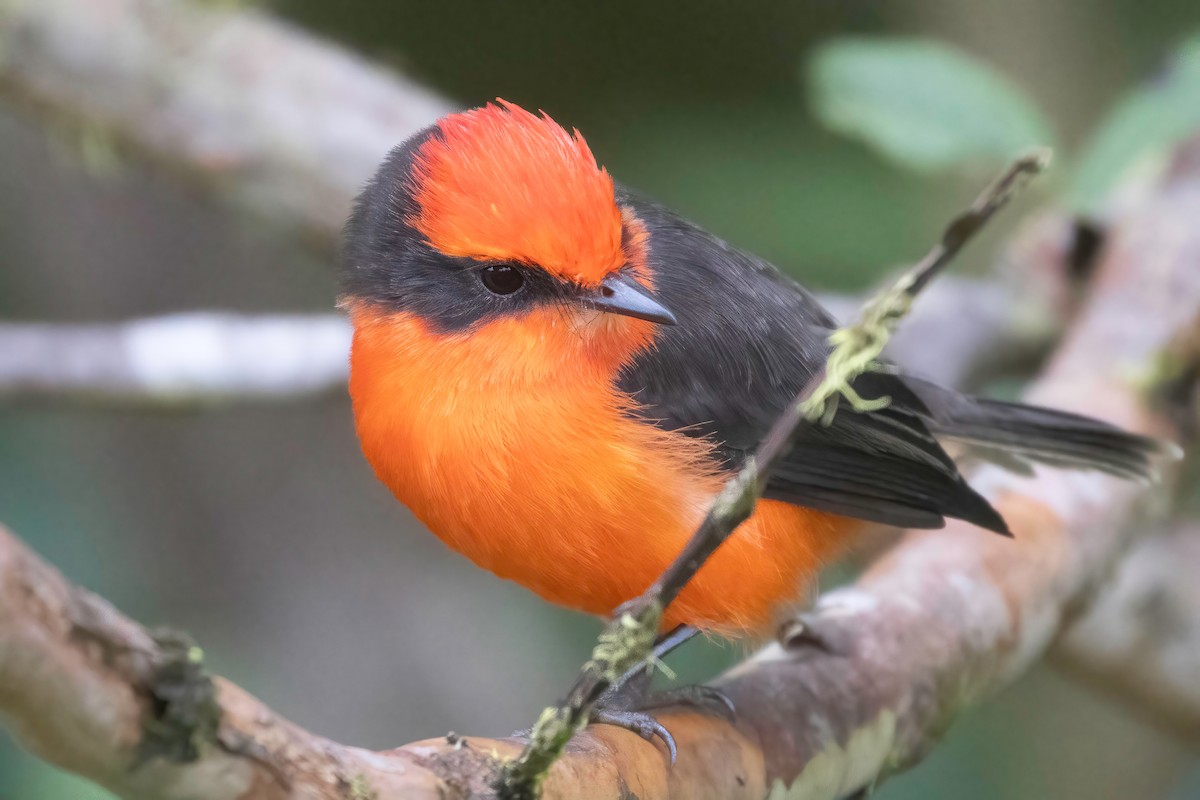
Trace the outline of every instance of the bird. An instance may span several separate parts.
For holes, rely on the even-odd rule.
[[[559,605],[602,617],[643,592],[683,548],[727,479],[740,468],[787,405],[824,363],[837,322],[808,290],[773,266],[614,181],[577,130],[567,130],[548,116],[501,100],[446,116],[393,149],[355,202],[342,239],[340,304],[353,324],[349,392],[360,447],[379,480],[438,538],[476,564]],[[686,629],[734,639],[763,640],[805,600],[820,568],[846,553],[873,524],[934,529],[952,517],[1005,536],[1011,533],[998,511],[968,483],[948,449],[953,443],[1018,470],[1040,463],[1141,479],[1151,475],[1158,442],[1073,413],[958,393],[885,364],[853,381],[862,398],[890,398],[885,408],[862,414],[844,403],[828,423],[808,427],[770,477],[754,513],[719,549],[663,613],[663,632]]]

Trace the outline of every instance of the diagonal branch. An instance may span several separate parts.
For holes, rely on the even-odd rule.
[[[391,147],[453,109],[450,103],[405,78],[257,12],[227,4],[161,0],[0,0],[0,93],[48,117],[78,127],[92,139],[112,140],[164,164],[171,170],[308,236],[310,242],[332,251],[353,198]]]
[[[502,798],[536,798],[547,772],[570,740],[586,725],[591,711],[602,694],[624,674],[649,659],[663,612],[708,560],[741,524],[751,517],[773,471],[808,426],[829,424],[843,399],[857,412],[868,412],[887,406],[889,398],[861,399],[853,387],[855,379],[874,368],[894,330],[917,296],[1026,181],[1048,164],[1049,152],[1041,152],[1019,159],[965,211],[952,221],[939,241],[923,259],[865,304],[856,322],[838,330],[829,338],[832,348],[826,360],[772,426],[759,446],[713,501],[698,530],[660,577],[639,597],[617,609],[563,703],[546,709],[532,729],[529,744],[518,760],[506,766],[498,785]]]

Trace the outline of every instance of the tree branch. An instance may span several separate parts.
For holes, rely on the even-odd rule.
[[[1124,559],[1084,616],[1070,625],[1054,650],[1055,662],[1079,679],[1127,702],[1135,710],[1195,746],[1200,748],[1200,579],[1200,522],[1190,519],[1162,534],[1146,536]]]
[[[48,116],[118,140],[213,190],[307,233],[310,243],[332,251],[353,198],[389,148],[451,109],[450,104],[407,80],[258,13],[173,0],[0,0],[0,92]],[[144,404],[231,401],[335,390],[345,383],[346,357],[334,348],[336,321],[314,317],[311,331],[291,318],[191,314],[99,326],[57,328],[40,324],[0,326],[0,395]],[[889,353],[941,382],[951,384],[1039,355],[1056,330],[1057,305],[1031,309],[1026,291],[1016,303],[1011,282],[948,281],[930,291],[924,309],[896,339]],[[1043,251],[1069,245],[1071,225],[1048,217],[1012,258],[1018,274],[1060,286],[1061,272],[1037,275],[1024,264],[1043,262]],[[178,349],[155,348],[150,366],[141,362],[151,335],[171,337]],[[825,298],[835,312],[849,314],[858,306],[855,298]],[[271,364],[241,353],[280,353],[283,358]],[[962,336],[928,336],[928,332],[953,329]],[[315,344],[310,357],[298,360],[291,355]]]
[[[80,126],[92,137],[111,137],[255,210],[306,232],[317,246],[332,250],[353,198],[392,147],[452,109],[449,103],[411,81],[254,11],[176,0],[0,0],[0,91],[48,116]]]
[[[173,405],[306,396],[346,386],[350,329],[347,321],[338,315],[245,315],[193,312],[108,324],[79,325],[0,323],[0,399],[33,397],[107,403]]]
[[[518,759],[506,766],[497,785],[504,800],[532,800],[539,796],[542,780],[571,738],[583,728],[600,696],[624,674],[649,658],[665,611],[714,553],[752,515],[774,469],[787,456],[797,438],[812,426],[828,425],[844,403],[851,406],[840,413],[868,413],[888,406],[890,397],[860,398],[853,385],[858,377],[877,368],[877,362],[899,322],[909,313],[916,298],[1026,181],[1042,171],[1049,161],[1049,150],[1019,158],[963,212],[954,219],[928,254],[887,288],[868,299],[855,322],[837,330],[828,338],[832,347],[824,362],[780,415],[755,450],[713,500],[704,519],[684,548],[642,595],[618,607],[564,701],[545,710],[531,731],[530,742]]]

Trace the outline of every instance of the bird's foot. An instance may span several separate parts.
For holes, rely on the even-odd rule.
[[[648,694],[637,707],[643,711],[673,706],[687,706],[704,711],[715,711],[732,723],[736,718],[736,708],[731,699],[719,689],[704,685],[687,685]]]
[[[687,706],[703,711],[713,711],[733,722],[736,709],[730,698],[718,689],[702,685],[690,685],[647,694],[644,681],[626,680],[601,696],[591,713],[589,723],[608,724],[624,728],[651,742],[660,740],[668,750],[671,765],[675,764],[677,757],[677,744],[672,733],[649,712],[675,706]]]
[[[616,725],[637,734],[648,741],[661,740],[669,752],[671,765],[675,763],[677,756],[677,746],[673,735],[648,712],[652,710],[682,705],[702,710],[714,710],[732,721],[735,716],[734,704],[722,691],[708,686],[692,685],[656,692],[649,692],[653,664],[657,664],[668,654],[697,634],[696,629],[682,624],[659,638],[651,655],[649,663],[640,664],[627,671],[600,696],[589,714],[588,723]],[[514,736],[529,736],[529,731],[517,731]]]
[[[668,751],[672,767],[677,759],[677,746],[674,737],[669,730],[650,714],[643,711],[636,711],[601,708],[594,708],[591,714],[589,724],[604,724],[617,726],[630,731],[653,743],[656,739],[661,740]]]

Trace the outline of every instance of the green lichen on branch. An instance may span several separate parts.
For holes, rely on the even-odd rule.
[[[824,378],[807,398],[800,403],[800,410],[806,419],[828,427],[833,423],[839,404],[838,397],[844,398],[855,412],[868,413],[882,410],[890,404],[890,397],[862,398],[852,384],[855,379],[864,373],[879,369],[878,360],[898,323],[911,308],[913,298],[906,289],[907,282],[902,279],[889,290],[871,299],[864,308],[858,323],[839,329],[828,337],[833,349],[827,359]]]
[[[530,732],[530,742],[520,757],[505,765],[500,775],[497,791],[503,800],[534,800],[540,796],[541,785],[552,764],[557,760],[574,735],[587,725],[590,713],[599,694],[622,678],[628,671],[648,661],[651,657],[663,610],[660,602],[650,601],[636,609],[619,612],[600,635],[591,655],[567,700],[562,704],[545,708]]]
[[[747,457],[737,475],[728,480],[712,504],[710,515],[717,520],[728,521],[736,524],[749,518],[754,509],[755,504],[764,489],[765,478],[758,468],[757,459],[752,455]]]
[[[367,777],[362,774],[356,774],[349,783],[348,788],[349,795],[350,800],[378,800],[378,794],[372,787]]]
[[[623,612],[600,634],[591,659],[584,669],[597,673],[610,683],[614,683],[628,671],[646,660],[652,650],[661,619],[662,609],[656,602],[636,612]]]
[[[833,348],[827,358],[821,382],[800,402],[800,409],[806,419],[826,426],[831,425],[839,405],[838,398],[843,398],[857,413],[868,413],[885,409],[890,403],[890,397],[862,398],[852,386],[852,381],[864,373],[879,369],[879,358],[900,321],[908,314],[918,294],[986,223],[994,213],[1004,206],[1025,183],[1049,164],[1051,156],[1050,150],[1041,148],[1018,159],[962,213],[947,226],[940,240],[925,258],[904,273],[889,287],[872,296],[864,305],[856,322],[835,331],[828,339]]]

